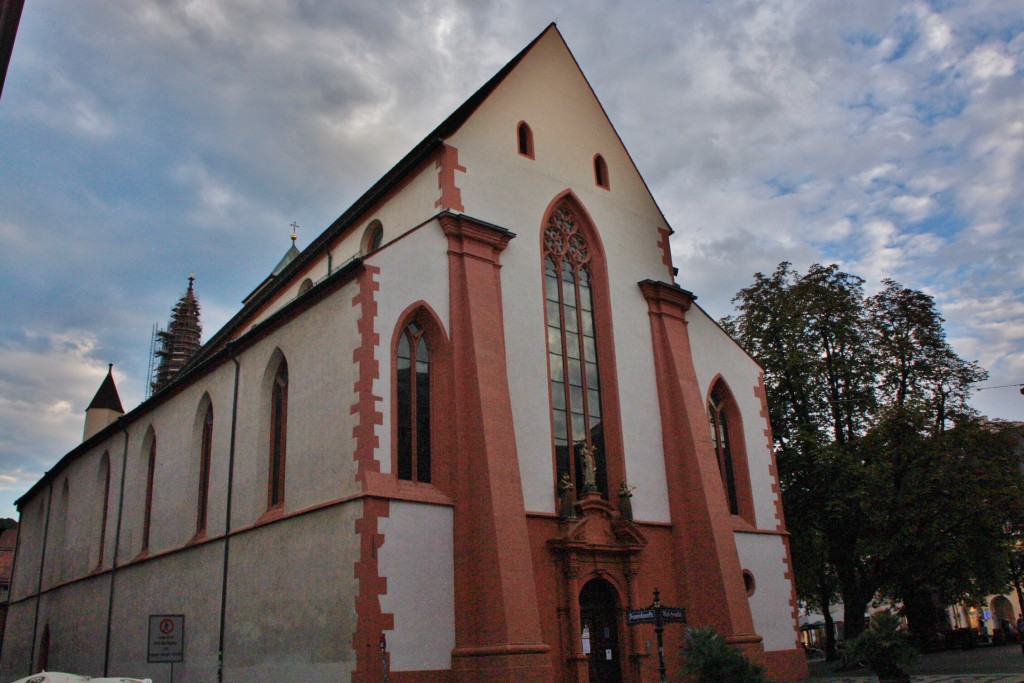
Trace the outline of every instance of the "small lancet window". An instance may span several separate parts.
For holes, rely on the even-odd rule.
[[[396,351],[397,445],[397,475],[399,479],[427,483],[431,482],[431,427],[430,404],[430,355],[423,329],[413,321],[404,329],[399,340]]]
[[[532,131],[527,122],[520,122],[517,128],[517,132],[518,152],[522,155],[532,159],[534,158],[534,147]]]
[[[594,159],[594,165],[595,181],[596,185],[605,189],[610,189],[610,185],[609,180],[607,164],[601,155],[597,154]]]
[[[197,508],[197,523],[196,528],[197,534],[205,533],[207,526],[209,493],[210,473],[212,446],[213,414],[212,405],[208,405],[205,414],[202,429],[200,448],[200,459],[199,486]]]
[[[283,504],[285,492],[285,476],[287,429],[288,391],[288,371],[287,362],[282,359],[278,368],[271,388],[270,423],[270,462],[268,482],[268,507],[272,508]]]
[[[100,510],[100,523],[99,538],[98,557],[96,565],[97,568],[102,567],[103,563],[107,521],[109,503],[110,485],[110,463],[109,452],[104,452],[100,464],[98,479],[103,488],[103,495]]]
[[[156,436],[151,434],[151,437],[147,460],[147,472],[144,514],[142,536],[142,553],[148,552],[150,541],[150,535],[152,516],[152,508],[157,447]]]

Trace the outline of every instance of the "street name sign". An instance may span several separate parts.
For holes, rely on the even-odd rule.
[[[679,623],[686,623],[685,613],[685,609],[681,608],[661,607],[661,614],[663,622],[668,623],[674,622]]]
[[[627,617],[627,621],[628,625],[632,625],[648,623],[655,623],[656,620],[655,609],[642,609],[640,610],[629,610]]]

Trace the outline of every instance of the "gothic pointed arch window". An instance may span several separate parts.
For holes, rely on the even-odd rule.
[[[718,379],[714,384],[709,396],[708,411],[712,443],[721,475],[730,514],[741,517],[754,524],[753,509],[749,472],[744,442],[742,436],[741,416],[733,395],[723,380]]]
[[[157,439],[151,426],[144,441],[144,450],[146,461],[146,480],[144,506],[143,523],[141,538],[141,553],[147,553],[150,545],[155,470],[157,451]]]
[[[281,356],[270,387],[270,430],[268,488],[268,508],[275,508],[283,505],[285,494],[285,477],[287,434],[288,394],[289,381],[287,361]]]
[[[205,534],[207,527],[209,500],[210,474],[214,417],[212,406],[208,396],[204,396],[205,409],[201,428],[199,450],[199,479],[197,501],[196,535]]]
[[[413,321],[408,323],[400,334],[395,352],[397,441],[396,455],[398,479],[427,483],[431,481],[431,368],[430,350],[423,326]]]
[[[106,538],[106,530],[108,515],[110,484],[110,459],[109,452],[105,451],[102,455],[98,471],[97,480],[98,487],[102,490],[102,499],[99,504],[99,535],[97,551],[97,560],[95,564],[96,569],[102,567],[104,558],[104,549]]]
[[[584,471],[584,448],[593,454],[594,486],[604,497],[608,495],[608,471],[602,404],[602,383],[599,363],[592,254],[592,247],[583,228],[583,217],[571,202],[562,200],[551,213],[544,230],[544,284],[552,424],[557,481],[567,476],[580,493],[591,487]]]

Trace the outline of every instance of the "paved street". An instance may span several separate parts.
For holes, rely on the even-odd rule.
[[[967,651],[952,651],[922,655],[911,669],[913,683],[1024,683],[1024,656],[1019,645],[1003,646],[983,646]],[[838,672],[838,664],[812,660],[809,667],[811,675],[810,682],[825,681],[829,683],[877,683],[877,678],[864,668]]]

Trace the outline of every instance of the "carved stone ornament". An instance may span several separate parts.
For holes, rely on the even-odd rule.
[[[575,488],[568,473],[564,473],[559,480],[560,518],[566,520],[572,520],[576,519],[575,503],[576,505]]]
[[[632,493],[635,488],[634,486],[629,486],[627,482],[623,481],[620,486],[618,493],[620,500],[620,512],[622,519],[632,521],[633,519],[633,512],[631,502]]]

